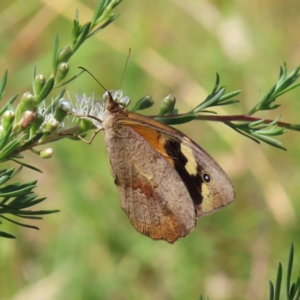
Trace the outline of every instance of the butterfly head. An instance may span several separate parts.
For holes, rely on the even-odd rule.
[[[131,101],[129,97],[130,96],[123,96],[123,94],[122,90],[115,90],[117,91],[109,90],[111,91],[107,91],[103,94],[102,99],[106,103],[106,107],[107,111],[112,112],[117,109],[117,111],[120,107],[124,110],[126,110]]]

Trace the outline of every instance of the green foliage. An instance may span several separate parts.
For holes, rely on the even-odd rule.
[[[278,97],[286,93],[299,86],[300,84],[293,84],[299,77],[299,71],[300,67],[298,67],[292,71],[288,76],[287,73],[287,68],[285,63],[284,66],[280,67],[280,71],[279,78],[277,82],[266,94],[261,100],[258,104],[257,104],[249,111],[248,115],[252,115],[257,112],[263,110],[270,110],[278,108],[281,105],[277,104],[274,104],[274,103]]]
[[[294,246],[295,245],[291,244],[289,256],[288,261],[286,280],[286,299],[289,300],[299,300],[300,298],[300,268],[299,270],[299,274],[296,279],[295,282],[291,283],[292,270],[293,266],[294,252]],[[282,265],[283,264],[279,263],[275,287],[272,281],[269,282],[269,299],[272,300],[281,300],[280,295],[282,284]]]
[[[63,123],[70,112],[70,108],[67,102],[59,103],[64,94],[64,90],[59,91],[50,105],[46,108],[45,101],[57,84],[67,76],[69,69],[68,61],[86,40],[109,25],[118,15],[110,11],[122,1],[118,0],[109,0],[107,1],[100,1],[91,22],[81,25],[77,14],[72,33],[72,38],[69,46],[64,46],[59,51],[59,38],[56,34],[54,41],[52,67],[52,72],[48,78],[41,74],[36,74],[36,67],[34,67],[32,81],[32,93],[28,92],[24,93],[19,103],[14,111],[13,104],[19,95],[14,95],[7,102],[0,111],[1,118],[0,143],[0,162],[11,160],[23,166],[34,170],[39,171],[36,167],[27,164],[19,160],[24,157],[19,153],[29,149],[43,158],[47,158],[52,155],[52,151],[47,149],[39,151],[33,150],[36,146],[48,143],[51,141],[67,137],[60,130]],[[8,185],[0,189],[0,195],[3,199],[0,205],[0,217],[6,220],[25,227],[37,229],[37,227],[20,223],[8,218],[7,214],[23,218],[32,219],[41,219],[40,215],[57,212],[57,210],[31,211],[24,210],[45,200],[45,198],[36,199],[37,195],[32,193],[32,189],[36,186],[36,182],[29,182],[24,184],[18,183]],[[11,169],[7,170],[3,168],[1,180],[3,184],[17,174],[21,168],[15,172]],[[3,100],[5,86],[7,82],[7,71],[5,71],[0,82],[0,100]],[[15,237],[9,233],[1,232],[0,236],[10,238]],[[79,132],[80,128],[76,125],[72,133]],[[75,79],[79,74],[66,81],[69,82]],[[86,127],[90,130],[91,126]]]
[[[9,215],[20,218],[27,219],[43,219],[39,216],[54,213],[59,211],[57,210],[45,210],[39,211],[27,210],[31,207],[40,203],[47,198],[36,198],[39,196],[32,191],[36,186],[37,181],[33,181],[22,184],[18,182],[7,184],[8,180],[9,181],[21,171],[23,167],[21,167],[15,171],[14,168],[6,169],[2,169],[0,172],[0,218],[13,223],[17,225],[25,227],[34,229],[38,229],[38,227],[22,223],[16,221],[6,216]],[[0,236],[7,238],[15,238],[15,236],[11,234],[6,232],[0,231]],[[2,224],[1,220],[0,224]]]
[[[154,117],[160,121],[172,125],[186,123],[195,120],[205,120],[217,122],[222,122],[237,132],[245,136],[258,143],[262,141],[272,146],[285,150],[281,142],[271,137],[281,135],[285,133],[287,129],[300,131],[300,126],[297,124],[284,123],[279,121],[281,117],[279,115],[275,120],[264,119],[252,117],[253,114],[264,110],[272,110],[281,106],[274,103],[278,97],[294,89],[300,85],[300,83],[294,84],[294,83],[299,77],[299,71],[300,67],[295,68],[291,73],[287,75],[287,68],[285,64],[280,69],[280,75],[278,81],[260,101],[246,115],[219,116],[213,111],[207,109],[218,106],[235,104],[240,102],[234,98],[242,92],[238,90],[225,94],[226,88],[223,86],[219,87],[220,79],[218,74],[217,74],[215,86],[207,98],[188,113],[180,114],[176,114],[164,115],[158,114],[159,117]],[[212,115],[207,115],[207,113],[214,114]]]

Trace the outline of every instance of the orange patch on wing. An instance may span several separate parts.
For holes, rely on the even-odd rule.
[[[171,157],[167,154],[165,149],[166,139],[163,134],[150,127],[142,126],[137,123],[133,123],[131,124],[125,124],[128,126],[141,136],[158,152],[173,166],[174,166],[174,161],[172,157]]]

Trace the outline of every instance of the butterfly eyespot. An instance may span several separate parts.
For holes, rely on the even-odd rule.
[[[207,183],[209,183],[211,180],[211,178],[209,174],[208,173],[204,173],[202,174],[203,180]]]

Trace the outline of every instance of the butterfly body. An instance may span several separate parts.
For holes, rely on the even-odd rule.
[[[174,242],[179,238],[184,237],[196,226],[196,219],[232,202],[234,198],[234,190],[226,174],[211,156],[190,139],[179,131],[155,120],[139,114],[128,112],[121,106],[109,97],[106,113],[102,124],[113,177],[119,193],[122,208],[135,228],[140,232],[156,240],[164,240],[170,243]]]

